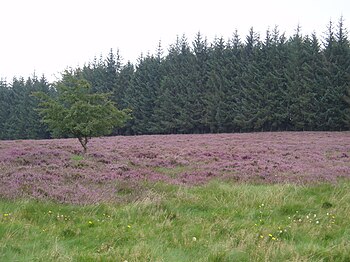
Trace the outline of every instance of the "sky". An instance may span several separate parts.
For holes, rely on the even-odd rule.
[[[160,40],[165,52],[170,44],[175,43],[177,36],[186,35],[190,44],[198,32],[207,38],[210,43],[215,37],[231,38],[236,29],[243,40],[252,26],[263,37],[268,28],[273,29],[277,24],[281,32],[285,32],[288,36],[292,35],[299,23],[304,35],[310,34],[315,31],[321,39],[331,19],[336,25],[341,15],[345,20],[345,27],[350,31],[350,0],[344,0],[225,0],[67,0],[0,0],[0,77],[11,81],[14,76],[27,78],[35,73],[38,77],[44,74],[51,81],[57,80],[64,68],[82,66],[97,57],[106,57],[110,50],[119,51],[124,63],[128,61],[135,63],[140,55],[149,53],[154,54]]]

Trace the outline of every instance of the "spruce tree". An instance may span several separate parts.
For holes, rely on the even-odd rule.
[[[323,117],[325,120],[325,129],[330,130],[344,130],[345,128],[343,120],[346,109],[346,105],[342,98],[346,93],[347,88],[349,87],[350,71],[350,49],[347,31],[344,27],[343,18],[341,17],[339,21],[336,34],[334,30],[332,23],[329,24],[324,44],[325,46],[325,54],[326,62],[325,67],[327,72],[326,79],[329,84],[326,88],[323,100]]]

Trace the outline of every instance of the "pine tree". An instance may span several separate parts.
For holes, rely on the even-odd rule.
[[[11,106],[9,102],[9,91],[10,93],[9,87],[6,81],[7,80],[1,79],[0,82],[0,139],[6,139],[7,137],[7,133],[5,128],[6,126],[6,122],[8,118],[10,111]]]
[[[235,82],[238,75],[237,66],[233,63],[237,63],[235,55],[230,48],[228,44],[226,44],[222,37],[215,40],[215,42],[210,51],[210,55],[207,86],[208,89],[206,102],[207,104],[206,108],[207,108],[206,114],[211,132],[232,132],[234,129],[235,107],[236,99],[238,92],[238,84]]]
[[[343,121],[347,106],[346,105],[342,98],[346,93],[347,88],[349,87],[350,71],[350,50],[348,37],[346,29],[344,27],[344,22],[342,16],[339,21],[336,34],[335,32],[331,21],[328,27],[326,38],[324,43],[325,47],[326,66],[325,67],[327,71],[326,79],[329,84],[326,88],[323,100],[323,117],[325,120],[325,129],[330,130],[342,130],[346,128]]]
[[[113,101],[123,109],[129,108],[133,110],[133,120],[128,122],[124,128],[114,130],[112,134],[197,133],[220,132],[293,130],[348,130],[348,121],[349,109],[347,102],[350,79],[350,51],[348,33],[344,25],[344,20],[341,16],[336,26],[329,22],[322,48],[316,34],[302,36],[299,25],[294,35],[287,39],[284,33],[280,33],[277,26],[272,30],[267,30],[263,39],[252,27],[243,41],[236,30],[231,39],[216,38],[212,43],[208,43],[205,37],[198,33],[190,46],[186,36],[178,37],[175,43],[171,45],[165,56],[160,41],[154,54],[142,55],[135,65],[129,62],[124,66],[118,50],[115,54],[111,48],[107,56],[98,58],[80,68],[70,68],[57,83],[73,89],[71,78],[86,79],[91,85],[91,92],[95,94],[109,92]],[[22,78],[16,78],[9,84],[0,81],[0,139],[45,138],[50,136],[38,120],[38,116],[34,109],[38,102],[29,94],[39,90],[54,98],[60,94],[43,78],[39,80],[34,75],[26,80]]]
[[[239,100],[237,104],[238,107],[236,116],[234,121],[240,131],[259,131],[263,130],[264,120],[261,114],[265,114],[264,97],[263,90],[259,89],[261,81],[261,76],[259,68],[259,61],[261,54],[261,43],[259,40],[259,36],[252,27],[246,37],[246,41],[242,53],[242,59],[241,64],[242,70],[242,74],[240,78],[239,89]]]
[[[131,80],[131,84],[126,88],[124,100],[125,105],[133,111],[133,119],[130,123],[131,127],[130,133],[135,134],[146,134],[153,133],[156,127],[154,121],[154,114],[156,99],[157,99],[160,86],[160,82],[159,63],[158,59],[152,56],[148,56],[144,58],[141,57]]]
[[[350,129],[350,88],[348,88],[346,93],[343,98],[345,102],[346,102],[348,107],[345,109],[343,119],[344,122],[346,127]]]
[[[163,72],[164,76],[161,81],[160,91],[160,95],[157,101],[156,113],[159,124],[159,130],[163,133],[186,133],[194,130],[194,124],[189,114],[189,110],[190,104],[193,98],[192,87],[195,83],[191,79],[193,75],[195,64],[194,65],[195,58],[190,49],[189,45],[185,36],[178,38],[175,44],[170,47],[168,56],[163,63]]]
[[[12,82],[10,91],[8,97],[9,104],[11,105],[9,113],[6,121],[4,126],[5,130],[5,139],[25,139],[26,137],[25,130],[26,132],[25,125],[25,115],[27,111],[25,101],[26,92],[25,89],[25,82],[23,78],[14,78]]]
[[[286,99],[287,109],[289,121],[289,129],[296,130],[304,130],[306,120],[304,115],[308,112],[305,108],[310,102],[307,96],[308,92],[308,84],[304,74],[304,67],[306,64],[306,59],[304,51],[304,41],[299,24],[294,35],[288,42],[288,61],[287,68],[288,70],[286,75],[287,83],[287,95]]]
[[[192,85],[187,101],[187,108],[189,116],[193,125],[191,132],[200,133],[209,132],[209,125],[207,115],[206,101],[209,95],[209,91],[207,87],[208,78],[209,62],[210,57],[209,53],[210,51],[208,46],[207,39],[202,36],[200,32],[198,32],[195,39],[192,44],[193,48],[193,55],[190,60],[192,69],[190,82],[192,80]]]
[[[48,127],[43,123],[41,122],[41,118],[38,111],[36,109],[39,105],[39,101],[34,97],[31,95],[35,92],[41,92],[49,96],[53,96],[53,91],[45,76],[43,74],[40,79],[34,78],[32,81],[33,85],[29,87],[30,107],[28,109],[31,121],[30,126],[31,133],[30,138],[37,139],[46,139],[51,137],[49,132],[47,131]]]

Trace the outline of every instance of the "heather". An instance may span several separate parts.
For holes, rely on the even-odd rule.
[[[73,139],[44,140],[0,141],[0,196],[4,199],[33,199],[74,204],[90,204],[104,202],[117,202],[142,196],[144,184],[160,182],[183,186],[203,185],[213,180],[222,180],[234,183],[274,184],[278,183],[287,184],[336,183],[341,178],[348,178],[350,174],[350,132],[269,132],[263,133],[188,135],[165,135],[93,138],[90,143],[89,153],[82,155],[80,145]],[[124,194],[126,192],[136,193],[136,195]]]
[[[350,185],[349,176],[350,132],[277,132],[270,133],[215,134],[199,135],[166,135],[92,138],[88,153],[84,154],[77,139],[0,141],[0,261],[281,261],[349,261],[350,229],[348,221],[350,213]]]

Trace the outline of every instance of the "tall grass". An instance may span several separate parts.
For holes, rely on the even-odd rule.
[[[66,205],[32,200],[0,200],[0,261],[168,261],[350,261],[350,223],[350,182],[344,181],[334,184],[324,184],[308,186],[284,185],[262,185],[236,184],[214,181],[205,186],[189,187],[178,186],[161,183],[143,185],[139,194],[127,189],[127,185],[119,185],[126,190],[120,190],[126,200],[117,204],[106,203],[89,206]]]

